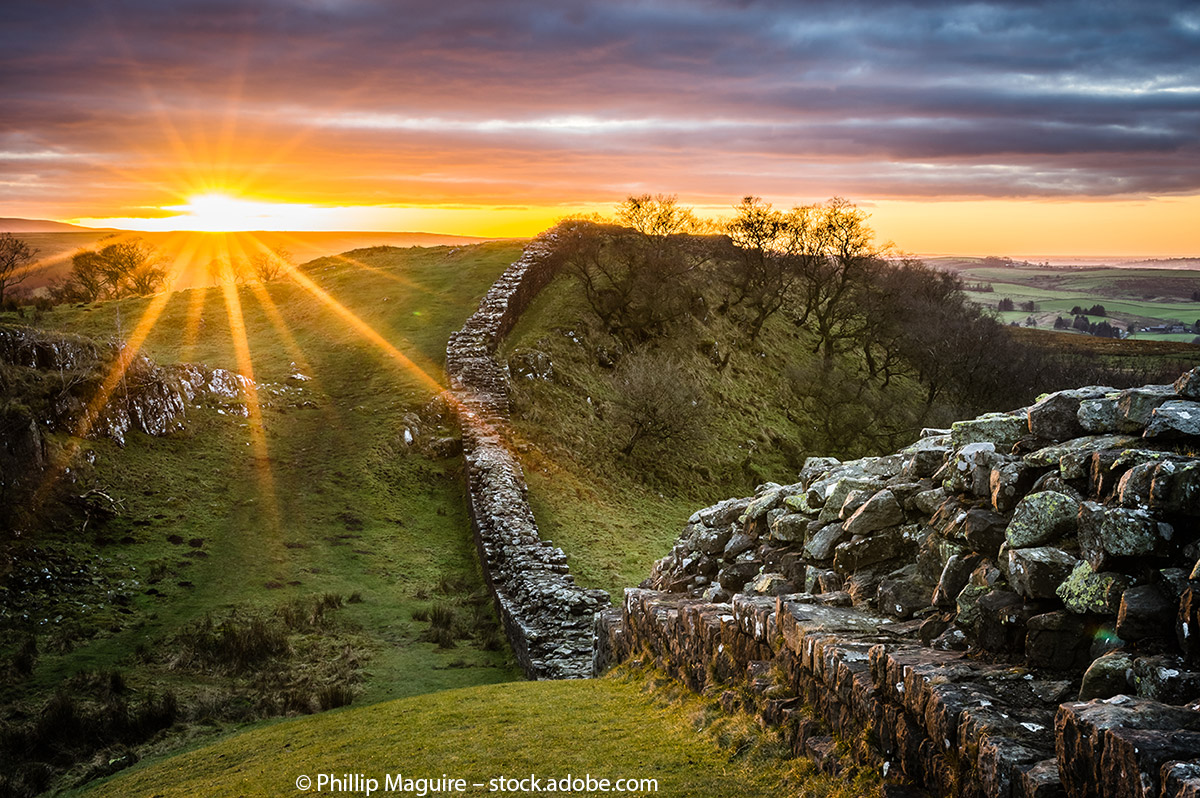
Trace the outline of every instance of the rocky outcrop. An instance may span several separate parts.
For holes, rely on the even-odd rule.
[[[596,669],[627,658],[649,658],[696,689],[741,684],[751,708],[788,731],[798,754],[812,748],[811,737],[833,731],[849,740],[871,739],[852,752],[939,794],[993,796],[1200,795],[1200,483],[1200,440],[1190,421],[1200,417],[1197,368],[1173,384],[1117,391],[1100,386],[1050,394],[1028,409],[956,423],[950,430],[927,430],[918,442],[892,455],[846,462],[811,457],[792,485],[762,485],[751,498],[728,500],[693,514],[678,540],[639,589],[627,591],[623,608],[597,617]],[[825,727],[817,730],[798,709],[803,704],[813,709]],[[771,682],[754,676],[771,668]]]
[[[523,472],[506,437],[509,429],[509,390],[506,369],[494,357],[497,345],[535,295],[551,280],[560,265],[552,249],[556,234],[553,229],[534,240],[483,297],[478,309],[449,340],[446,366],[453,402],[459,413],[468,486],[468,506],[481,563],[515,656],[529,678],[582,678],[591,675],[593,616],[610,602],[607,593],[575,586],[563,551],[540,539],[534,516],[528,504]]]
[[[9,510],[23,501],[48,466],[44,433],[50,431],[110,439],[123,447],[131,429],[156,437],[183,429],[187,407],[202,397],[222,413],[246,416],[244,397],[249,381],[240,374],[193,364],[159,366],[142,354],[124,360],[124,343],[103,344],[84,337],[4,324],[0,329],[0,429],[0,498]],[[260,401],[268,403],[284,396],[291,388],[262,385],[259,392]],[[9,513],[2,512],[0,522],[11,521]],[[111,374],[121,378],[110,382]]]

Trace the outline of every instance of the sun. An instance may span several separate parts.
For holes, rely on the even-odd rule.
[[[164,220],[172,229],[205,232],[237,232],[278,229],[303,229],[311,223],[313,206],[303,204],[268,202],[243,198],[223,192],[208,192],[190,195],[185,204],[162,207],[178,214]]]

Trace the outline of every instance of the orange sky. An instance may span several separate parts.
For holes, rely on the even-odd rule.
[[[627,194],[670,193],[708,217],[722,217],[746,194],[760,195],[781,208],[844,196],[868,210],[879,236],[906,252],[1023,256],[1200,257],[1200,13],[1184,0],[1107,4],[1101,13],[1085,0],[1068,0],[1049,9],[1018,1],[906,6],[870,0],[793,4],[767,0],[730,5],[692,0],[599,3],[539,0],[525,4],[405,2],[404,9],[374,1],[166,3],[132,0],[118,6],[18,4],[0,30],[6,109],[0,124],[0,215],[139,229],[416,230],[478,236],[529,236],[571,213],[607,213]]]

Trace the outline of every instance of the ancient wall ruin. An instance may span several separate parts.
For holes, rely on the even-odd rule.
[[[494,358],[496,347],[537,293],[551,280],[560,265],[553,252],[554,229],[535,239],[487,292],[473,316],[448,340],[446,369],[462,428],[469,510],[480,560],[513,651],[525,674],[534,679],[583,678],[591,674],[593,615],[609,603],[608,593],[575,586],[562,551],[540,539],[534,516],[526,500],[527,486],[510,442],[508,378],[504,366]]]
[[[936,794],[996,798],[1015,796],[1200,796],[1200,368],[1169,385],[1122,390],[1096,386],[1051,394],[1032,407],[926,431],[920,441],[893,455],[848,462],[811,457],[794,485],[762,485],[754,496],[726,501],[694,513],[671,553],[658,563],[642,588],[627,590],[623,607],[597,616],[596,669],[630,658],[649,662],[676,675],[695,690],[716,690],[728,706],[743,706],[784,731],[794,750],[833,770],[840,765],[834,736],[849,744],[849,754]]]

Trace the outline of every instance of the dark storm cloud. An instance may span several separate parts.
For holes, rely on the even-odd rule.
[[[528,2],[311,0],[307,2],[62,3],[5,5],[0,40],[0,69],[6,108],[0,119],[0,150],[114,158],[165,119],[180,129],[219,128],[236,112],[239,129],[282,139],[301,129],[313,146],[332,149],[358,129],[357,145],[382,153],[410,151],[427,144],[470,163],[481,152],[504,152],[547,167],[598,151],[611,168],[669,152],[677,163],[740,162],[748,176],[770,167],[791,180],[813,175],[877,193],[1019,195],[1156,193],[1200,191],[1200,12],[1192,2],[932,3],[836,2]]]

